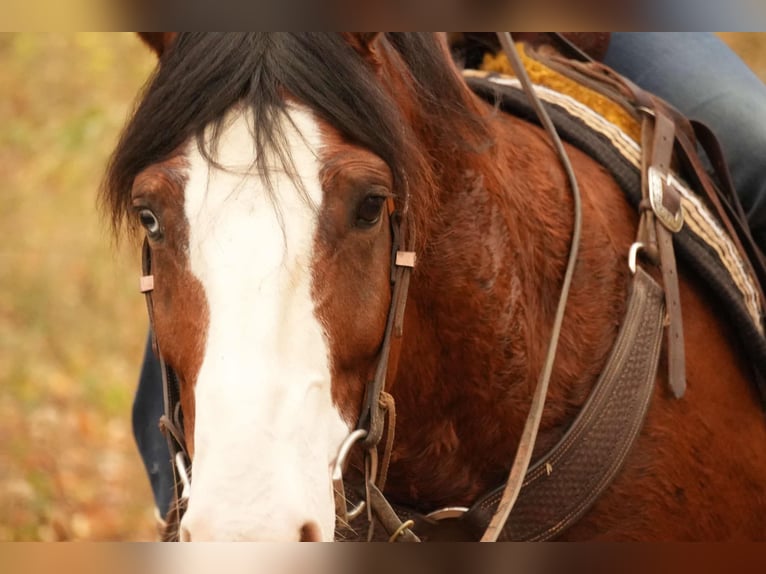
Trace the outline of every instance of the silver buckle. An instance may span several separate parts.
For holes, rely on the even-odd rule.
[[[336,511],[336,516],[347,524],[355,519],[362,513],[366,506],[366,502],[362,501],[356,506],[350,509],[348,507],[343,480],[343,474],[346,461],[351,450],[355,443],[365,438],[368,434],[366,430],[362,429],[357,429],[349,434],[340,446],[333,468],[332,477]]]
[[[679,190],[681,186],[677,179],[671,174],[664,173],[654,166],[648,168],[648,182],[650,202],[653,211],[665,227],[670,231],[674,233],[680,231],[683,225],[683,207],[679,203],[679,208],[678,212],[674,214],[665,207],[663,203],[663,198],[665,190],[665,185],[673,188]]]

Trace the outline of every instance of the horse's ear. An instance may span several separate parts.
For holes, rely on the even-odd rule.
[[[378,60],[376,49],[376,44],[383,32],[344,32],[342,34],[346,41],[365,59],[372,63],[377,64]]]
[[[151,48],[159,58],[168,50],[175,40],[177,36],[178,32],[139,32],[137,33],[141,40]]]

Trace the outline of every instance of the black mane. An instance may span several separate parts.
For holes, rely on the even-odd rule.
[[[145,168],[169,157],[191,138],[196,136],[201,143],[204,130],[211,125],[218,134],[226,111],[239,102],[249,105],[253,112],[257,167],[267,177],[263,150],[273,148],[285,162],[286,156],[283,134],[279,133],[277,118],[285,109],[284,91],[297,98],[352,141],[374,152],[392,168],[396,189],[401,191],[416,154],[414,139],[397,105],[383,89],[373,70],[338,33],[181,33],[170,51],[166,52],[147,86],[131,120],[124,130],[109,165],[102,192],[103,203],[110,209],[115,229],[119,229],[130,207],[130,192],[134,178]],[[430,34],[391,34],[387,38],[416,83],[419,103],[433,114],[440,110],[454,116],[460,88],[435,37]],[[211,148],[200,145],[205,153],[211,154]],[[215,139],[207,144],[214,148]]]

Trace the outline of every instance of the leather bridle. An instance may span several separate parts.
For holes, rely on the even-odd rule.
[[[416,253],[405,249],[407,238],[407,225],[393,198],[388,198],[386,205],[392,244],[391,253],[391,300],[377,364],[372,380],[367,383],[357,426],[342,445],[337,458],[333,475],[336,494],[336,510],[339,517],[346,521],[358,516],[365,507],[365,503],[360,504],[352,511],[348,511],[343,481],[343,467],[351,447],[358,442],[365,452],[365,481],[368,501],[370,488],[374,489],[381,500],[393,442],[395,423],[395,408],[393,399],[384,389],[395,378],[401,349],[404,315],[411,272],[416,262]],[[173,464],[175,491],[175,503],[165,521],[163,539],[178,540],[180,522],[188,502],[191,462],[185,440],[178,377],[164,359],[155,331],[152,294],[155,282],[152,272],[152,253],[149,241],[145,238],[142,249],[142,276],[140,280],[140,290],[145,295],[152,336],[153,349],[160,363],[162,378],[164,409],[159,425],[166,437]],[[387,426],[387,435],[381,465],[378,461],[378,447]],[[381,507],[379,503],[367,506],[368,512]]]
[[[179,380],[172,368],[166,363],[156,335],[152,294],[155,282],[152,272],[152,253],[148,238],[144,238],[142,249],[142,276],[140,280],[140,291],[144,293],[150,325],[153,351],[159,362],[162,380],[164,412],[159,421],[159,426],[166,438],[174,476],[174,499],[173,504],[163,522],[164,527],[163,540],[174,540],[178,538],[180,521],[185,510],[189,495],[191,459],[187,447],[185,439]]]

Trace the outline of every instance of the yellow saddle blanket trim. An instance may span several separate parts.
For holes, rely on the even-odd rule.
[[[640,123],[618,103],[548,67],[524,53],[523,44],[519,48],[525,68],[534,84],[543,88],[538,92],[544,101],[559,106],[565,113],[580,120],[588,128],[606,138],[618,153],[637,170],[641,170]],[[764,325],[761,320],[762,304],[755,288],[755,280],[746,268],[733,244],[716,219],[704,204],[684,182],[680,187],[684,212],[684,225],[713,251],[740,293],[748,315],[759,334],[764,335]],[[468,77],[478,76],[500,85],[508,85],[509,76],[514,83],[518,82],[505,55],[496,55],[487,54],[480,70],[464,70],[463,74]]]
[[[637,142],[640,142],[641,128],[639,122],[630,115],[622,106],[603,95],[591,89],[586,87],[546,66],[541,62],[530,57],[526,54],[523,44],[518,44],[518,51],[521,56],[524,66],[532,82],[546,87],[569,96],[591,109],[618,127]],[[481,66],[482,71],[498,73],[513,76],[514,74],[506,55],[502,53],[496,54],[486,53]]]

